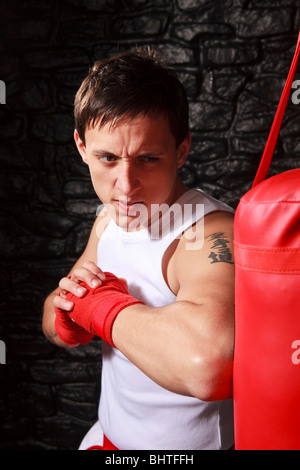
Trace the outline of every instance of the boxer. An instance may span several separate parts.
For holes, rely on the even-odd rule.
[[[75,264],[45,301],[42,330],[48,339],[62,347],[84,346],[96,336],[102,338],[102,363],[99,419],[83,439],[79,449],[101,448],[103,441],[118,449],[229,449],[233,443],[232,394],[232,373],[234,330],[234,271],[232,247],[233,231],[233,209],[207,194],[199,188],[189,189],[179,177],[179,170],[187,160],[191,144],[188,104],[184,88],[174,72],[152,51],[135,50],[95,63],[76,94],[74,107],[75,121],[74,139],[82,160],[88,166],[95,191],[104,206],[94,224],[85,250]]]

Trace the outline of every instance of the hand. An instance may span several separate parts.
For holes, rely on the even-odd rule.
[[[53,300],[54,306],[59,309],[69,312],[73,309],[74,305],[73,301],[67,300],[67,294],[70,293],[77,297],[81,297],[86,294],[87,290],[85,287],[80,285],[80,281],[86,283],[89,287],[93,289],[100,286],[105,279],[105,275],[101,269],[92,261],[85,261],[82,266],[75,269],[74,270],[69,277],[64,277],[60,280],[59,284],[60,290],[59,295],[55,296]]]
[[[129,294],[126,281],[117,277],[111,273],[107,272],[103,285],[91,289],[87,284],[82,283],[82,287],[85,287],[85,292],[81,298],[71,293],[67,293],[67,299],[74,303],[74,307],[68,315],[70,320],[71,318],[76,325],[81,327],[92,335],[96,335],[100,337],[110,345],[114,347],[112,336],[112,332],[113,324],[118,314],[125,308],[138,303],[142,304],[144,303]]]
[[[54,297],[53,302],[55,309],[55,329],[57,334],[62,341],[72,347],[80,344],[85,345],[95,336],[78,325],[70,318],[68,313],[73,309],[74,303],[67,299],[67,295],[72,295],[79,297],[86,295],[89,286],[94,288],[100,286],[105,279],[105,275],[95,263],[88,261],[83,264],[82,267],[75,269],[70,276],[62,278],[59,284],[60,290],[58,294]],[[87,289],[79,284],[84,282],[87,287]]]

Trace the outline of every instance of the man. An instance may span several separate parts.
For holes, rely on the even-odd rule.
[[[75,98],[75,141],[80,155],[89,168],[94,188],[104,207],[94,224],[86,249],[67,277],[61,280],[57,289],[45,300],[43,331],[52,342],[65,347],[88,343],[95,334],[102,337],[103,360],[99,420],[83,440],[80,449],[95,448],[140,449],[228,449],[233,445],[232,418],[232,373],[234,330],[234,268],[232,256],[233,210],[199,190],[188,190],[179,177],[178,170],[185,162],[190,150],[190,136],[188,124],[188,105],[183,86],[172,72],[149,50],[124,53],[112,59],[97,62],[81,86]]]

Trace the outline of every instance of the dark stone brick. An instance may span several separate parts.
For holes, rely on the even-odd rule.
[[[73,256],[80,256],[83,252],[87,244],[92,226],[93,225],[95,212],[92,216],[89,216],[90,223],[85,221],[81,224],[79,224],[67,241],[66,247],[67,253]],[[87,217],[84,218],[87,219]]]
[[[45,143],[31,142],[23,142],[17,143],[13,141],[3,143],[0,147],[0,163],[3,169],[21,172],[21,170],[26,173],[25,171],[30,169],[35,171],[46,170],[53,170],[55,162],[55,153],[53,145],[46,146]],[[12,193],[7,193],[10,197]]]
[[[95,198],[96,199],[82,199],[74,200],[72,199],[66,200],[65,206],[67,213],[71,215],[84,216],[92,216],[96,217],[96,212],[99,205],[100,204],[101,204],[99,200]]]
[[[94,403],[87,403],[82,401],[82,397],[79,402],[74,402],[73,400],[69,400],[65,398],[59,398],[57,399],[60,410],[68,416],[71,416],[85,421],[86,423],[87,417],[93,423],[97,421],[97,403],[99,400],[99,396],[94,398]],[[80,436],[83,437],[84,433]],[[82,387],[84,388],[84,384]]]
[[[207,4],[211,4],[215,3],[211,0],[178,0],[177,2],[180,9],[195,13],[197,11],[203,7],[207,6]]]
[[[24,116],[18,114],[14,116],[7,114],[5,117],[0,115],[0,122],[1,128],[0,133],[2,142],[6,140],[15,142],[22,139],[24,133],[25,125],[25,120]]]
[[[51,417],[36,418],[33,430],[33,435],[35,439],[50,444],[57,446],[58,449],[64,450],[71,449],[75,450],[78,448],[81,439],[93,423],[92,421],[85,420],[74,417],[66,413],[61,412]]]
[[[30,201],[36,196],[37,188],[37,183],[35,177],[33,173],[28,174],[24,173],[23,174],[19,173],[14,174],[10,173],[3,173],[0,177],[0,199],[8,199],[6,195],[10,195],[10,200],[20,201],[24,202],[24,200]]]
[[[26,51],[24,54],[23,60],[25,65],[34,69],[42,70],[57,69],[60,71],[69,67],[84,66],[89,67],[90,63],[88,53],[87,51],[80,47],[61,48],[61,46],[55,46],[51,48],[41,49],[34,49]]]
[[[174,36],[189,42],[193,40],[197,37],[202,36],[205,38],[210,37],[219,37],[223,36],[228,37],[232,37],[233,33],[232,29],[228,25],[224,24],[217,24],[193,22],[187,22],[185,23],[175,23],[172,27],[172,32]]]
[[[142,33],[143,37],[153,37],[163,35],[166,31],[169,19],[169,15],[168,14],[153,10],[151,14],[135,15],[129,17],[123,18],[118,18],[111,24],[113,37],[121,38],[128,37],[140,37]]]
[[[33,384],[28,384],[23,381],[9,396],[9,406],[14,407],[19,416],[24,417],[38,416],[41,417],[53,416],[57,412],[56,399],[51,389],[47,385]]]
[[[247,92],[243,92],[240,96],[237,108],[235,124],[235,132],[240,134],[247,133],[265,133],[266,136],[271,127],[275,113],[276,107],[270,105],[262,100]]]
[[[281,77],[273,77],[268,75],[268,76],[256,79],[252,81],[247,84],[246,89],[248,91],[260,100],[265,102],[271,105],[275,104],[277,105],[285,84],[285,80]]]
[[[235,73],[227,74],[216,73],[213,74],[213,83],[212,87],[214,92],[219,99],[227,100],[231,101],[236,99],[240,93],[244,88],[245,84],[247,81],[247,77],[240,74],[233,74]]]
[[[260,154],[265,145],[265,138],[255,135],[246,136],[242,135],[240,136],[232,137],[231,142],[232,151],[236,154]]]
[[[19,40],[29,42],[34,45],[35,44],[39,44],[42,42],[47,43],[54,29],[55,25],[50,17],[46,17],[44,18],[34,18],[23,21],[18,29],[17,36]]]
[[[57,37],[59,42],[62,44],[66,44],[70,46],[70,48],[77,44],[80,45],[86,42],[92,42],[100,39],[104,40],[108,35],[108,25],[110,20],[110,16],[103,16],[81,17],[75,17],[72,14],[72,18],[63,18],[60,25]]]
[[[28,367],[28,380],[32,380],[34,383],[49,384],[56,385],[56,384],[85,382],[88,383],[94,380],[93,379],[96,371],[96,363],[77,362],[73,361],[70,363],[65,359],[63,360],[54,359],[50,360],[38,361],[37,360]]]
[[[299,136],[295,136],[292,138],[286,138],[283,144],[283,147],[286,155],[290,156],[294,156],[297,157],[297,161],[299,161],[300,155],[300,140]]]
[[[192,130],[210,131],[214,130],[217,131],[221,131],[228,130],[231,124],[233,119],[234,113],[233,107],[229,105],[218,102],[211,102],[199,100],[199,101],[191,103],[190,110],[190,125]]]
[[[226,140],[214,139],[208,139],[198,138],[199,134],[198,133],[192,141],[192,146],[190,156],[188,157],[188,161],[192,160],[193,164],[202,164],[203,162],[210,161],[212,162],[219,158],[224,158],[228,152]]]
[[[9,236],[3,236],[1,240],[3,244],[1,248],[1,254],[5,259],[18,260],[22,252],[22,259],[45,259],[53,257],[60,257],[65,255],[65,241],[53,239],[52,240],[39,238],[31,235],[24,235],[12,240]]]
[[[37,141],[42,142],[49,143],[54,142],[57,144],[65,144],[71,142],[73,139],[74,124],[72,114],[46,114],[44,115],[37,115],[36,119],[32,121],[31,130],[31,138]]]
[[[54,105],[53,88],[52,84],[45,80],[39,79],[33,82],[28,79],[16,84],[14,92],[8,87],[8,97],[10,105],[16,110],[20,112],[27,110],[35,110],[39,111],[51,109]]]
[[[116,13],[120,7],[120,2],[117,2],[114,0],[65,0],[65,4],[74,11],[74,9],[78,9],[80,12],[84,11],[104,13]]]
[[[192,65],[194,61],[193,53],[192,49],[175,42],[164,41],[159,44],[155,45],[155,50],[159,51],[171,66],[175,66],[177,64],[190,64]]]
[[[91,186],[88,167],[83,163],[74,143],[73,98],[92,62],[138,46],[150,46],[158,50],[176,70],[186,89],[191,107],[192,147],[190,155],[180,174],[189,187],[200,187],[213,196],[235,207],[244,193],[250,189],[263,151],[294,52],[299,28],[300,8],[295,0],[120,0],[75,0],[38,2],[33,0],[3,2],[0,38],[1,65],[0,78],[6,85],[6,104],[0,106],[0,188],[1,207],[0,224],[1,264],[0,269],[0,339],[6,343],[7,363],[0,366],[0,449],[41,450],[77,449],[82,437],[97,418],[98,399],[101,387],[101,341],[95,338],[88,346],[64,350],[56,347],[44,338],[41,327],[41,318],[44,299],[58,284],[60,278],[66,275],[84,249],[100,203]],[[299,106],[289,100],[270,172],[274,174],[300,166],[300,131]]]
[[[211,63],[217,65],[232,65],[230,66],[238,65],[242,65],[251,63],[257,60],[259,56],[259,51],[258,47],[254,44],[245,43],[236,41],[235,42],[229,41],[215,42],[217,41],[212,42],[206,41],[205,46],[207,50],[207,60]]]
[[[284,7],[286,8],[269,9],[271,8],[258,8],[254,10],[245,11],[244,9],[236,12],[238,14],[239,20],[237,23],[237,35],[244,38],[265,37],[270,35],[288,33],[291,31],[293,22],[293,10],[290,8]]]
[[[88,197],[94,195],[94,192],[92,184],[90,178],[86,179],[81,179],[66,181],[66,182],[63,189],[63,194],[64,198],[79,199],[83,199]]]

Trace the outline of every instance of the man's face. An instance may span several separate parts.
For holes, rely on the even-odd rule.
[[[79,151],[84,161],[89,167],[94,188],[101,202],[107,206],[117,224],[123,228],[130,229],[135,226],[134,222],[141,219],[142,212],[143,225],[148,225],[151,214],[151,204],[165,204],[172,205],[182,192],[182,184],[178,178],[177,171],[184,163],[188,155],[190,147],[190,140],[189,136],[176,148],[175,138],[171,132],[168,119],[162,118],[138,117],[132,120],[123,120],[113,127],[109,122],[102,127],[96,126],[85,131],[85,146],[75,130],[74,136]]]

